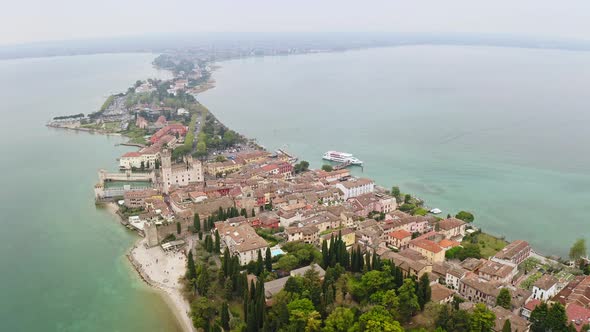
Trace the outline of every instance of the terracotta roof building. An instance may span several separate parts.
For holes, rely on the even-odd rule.
[[[506,261],[517,265],[521,263],[530,256],[531,248],[528,242],[521,240],[515,240],[509,244],[495,255],[493,259]]]

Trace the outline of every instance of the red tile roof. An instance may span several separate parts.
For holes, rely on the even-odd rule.
[[[391,232],[388,235],[394,238],[402,240],[403,239],[409,237],[411,237],[412,234],[410,232],[403,230],[399,230]]]
[[[566,312],[569,321],[573,323],[577,331],[581,331],[582,326],[586,324],[590,324],[590,310],[574,303],[567,305]]]
[[[442,248],[434,242],[429,240],[421,239],[417,239],[419,240],[414,240],[410,243],[425,250],[429,251],[433,253],[437,253],[443,250],[442,249]]]
[[[524,308],[530,311],[533,311],[540,303],[541,305],[541,301],[537,299],[533,299],[525,304]]]
[[[129,152],[125,153],[122,157],[138,157],[142,155],[141,153],[137,152]]]

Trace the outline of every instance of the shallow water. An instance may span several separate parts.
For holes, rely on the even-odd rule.
[[[154,54],[122,54],[0,61],[0,114],[0,145],[3,157],[0,166],[0,209],[1,213],[0,256],[1,275],[0,320],[5,331],[180,331],[178,323],[162,298],[143,283],[132,269],[124,255],[138,237],[120,225],[108,211],[95,208],[93,189],[99,168],[115,168],[117,157],[131,148],[115,147],[123,138],[46,128],[45,124],[51,117],[64,114],[89,113],[97,110],[109,93],[124,91],[138,79],[168,75],[154,70],[151,65]]]

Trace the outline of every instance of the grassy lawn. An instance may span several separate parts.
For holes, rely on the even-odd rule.
[[[279,238],[262,229],[258,228],[260,229],[256,229],[256,233],[260,236],[267,242],[270,247],[272,247],[278,244],[280,240]]]
[[[540,278],[541,278],[542,274],[540,272],[536,272],[528,277],[527,279],[520,284],[520,287],[524,289],[530,290],[535,282]]]
[[[140,144],[147,144],[145,137],[147,135],[147,131],[144,129],[139,128],[135,126],[132,122],[129,126],[129,128],[125,133],[125,135],[129,137],[131,143]]]
[[[109,132],[116,132],[120,131],[121,122],[106,122],[108,123],[104,123],[104,129]]]
[[[482,256],[486,258],[490,257],[494,255],[499,251],[505,247],[509,243],[506,241],[501,239],[485,233],[480,233],[472,235],[477,238],[477,244],[479,245]]]

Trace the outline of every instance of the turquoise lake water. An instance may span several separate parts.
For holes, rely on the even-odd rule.
[[[329,149],[350,152],[365,162],[364,171],[355,170],[355,174],[370,176],[383,186],[399,185],[401,189],[425,199],[429,206],[441,208],[445,214],[464,209],[475,212],[477,225],[484,230],[511,239],[527,239],[541,253],[565,255],[575,239],[584,236],[590,238],[590,223],[587,216],[590,198],[590,97],[590,54],[585,52],[512,48],[456,46],[409,46],[296,56],[255,58],[222,62],[221,69],[213,73],[218,86],[198,97],[221,121],[270,149],[283,148],[311,162],[312,166],[320,167],[322,154]]]
[[[119,137],[111,137],[46,128],[45,124],[51,117],[65,114],[88,113],[98,110],[109,93],[124,91],[138,79],[167,76],[151,67],[154,54],[123,54],[0,61],[0,115],[0,144],[3,156],[0,165],[0,179],[3,189],[0,193],[0,261],[1,272],[0,320],[4,331],[180,331],[172,313],[161,298],[140,280],[124,255],[138,237],[123,227],[112,215],[94,206],[93,190],[99,168],[115,169],[117,164],[115,159],[131,148],[114,147],[123,140]]]

